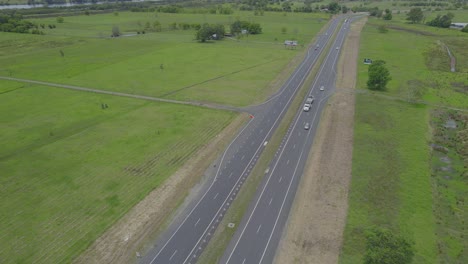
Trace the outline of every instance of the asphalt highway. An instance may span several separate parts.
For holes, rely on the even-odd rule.
[[[282,142],[256,194],[222,258],[220,263],[229,264],[273,263],[277,247],[281,237],[284,226],[287,220],[292,203],[310,151],[319,121],[321,112],[327,100],[335,88],[336,64],[346,35],[349,30],[350,19],[346,19],[339,30],[337,36],[326,57],[313,84],[310,88],[308,96],[312,95],[315,99],[310,110],[306,112],[302,108],[298,110],[297,114]],[[307,123],[310,128],[305,129]]]
[[[295,95],[304,82],[316,61],[342,19],[341,17],[331,21],[327,29],[309,49],[304,59],[280,90],[268,100],[262,104],[248,109],[252,114],[250,120],[227,148],[218,162],[212,181],[194,201],[188,205],[182,216],[177,217],[164,233],[160,237],[152,249],[141,259],[140,263],[161,263],[165,264],[176,263],[195,263],[242,186],[290,105]],[[285,153],[293,155],[286,167],[278,166],[272,171],[280,171],[284,173],[284,181],[280,182],[281,189],[293,179],[290,172],[289,163],[296,164],[296,150],[289,150]],[[249,250],[243,258],[240,243],[236,243],[234,250],[229,259],[229,263],[242,263],[244,258],[250,258],[249,263],[254,263]],[[299,138],[310,137],[310,133],[316,125],[312,125],[312,130],[306,131],[292,127],[288,135],[292,133],[302,133],[302,136],[298,135],[298,144],[293,148],[302,149],[300,156],[306,156],[304,145]],[[320,107],[319,100],[323,99],[329,91],[316,94],[316,101],[307,117],[312,118]],[[313,123],[313,119],[307,119],[305,115],[300,115],[296,122],[299,128],[307,120]],[[263,219],[260,215],[255,221],[257,226],[275,219]],[[242,231],[240,238],[244,239],[246,233]],[[268,179],[279,181],[268,174]],[[268,230],[266,224],[261,231]],[[269,234],[265,233],[262,237],[268,238]],[[260,198],[263,204],[263,194],[256,199]],[[280,205],[277,198],[274,205]],[[332,49],[336,54],[340,51]],[[302,168],[296,172],[302,173]],[[277,222],[272,221],[275,227]],[[252,225],[246,225],[247,229]],[[263,248],[258,251],[264,252]]]

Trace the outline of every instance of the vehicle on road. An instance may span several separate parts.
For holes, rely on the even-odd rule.
[[[306,103],[303,108],[304,111],[307,112],[310,110],[311,105],[307,103]]]
[[[307,122],[304,127],[305,130],[309,130],[310,126],[309,122],[308,124]]]
[[[306,104],[312,104],[314,101],[314,97],[313,96],[309,96],[306,100]]]
[[[340,49],[338,48],[340,47],[336,47],[336,50]]]
[[[324,91],[324,86],[321,86],[320,89],[320,91]]]

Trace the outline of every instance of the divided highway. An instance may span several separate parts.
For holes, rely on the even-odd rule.
[[[241,131],[224,152],[216,168],[216,174],[202,194],[190,204],[182,217],[178,217],[161,236],[154,247],[141,259],[141,263],[161,263],[165,264],[176,263],[195,263],[242,186],[290,105],[295,95],[304,82],[307,76],[338,25],[343,18],[341,17],[331,21],[328,28],[307,52],[307,55],[278,93],[262,104],[251,108],[252,118]],[[315,94],[316,101],[308,115],[301,115],[295,120],[295,124],[303,129],[296,129],[296,125],[290,129],[287,136],[296,133],[293,140],[287,140],[288,147],[293,142],[297,142],[293,149],[284,151],[284,144],[282,154],[292,155],[285,167],[276,165],[272,173],[282,172],[284,177],[281,181],[270,174],[264,178],[269,180],[260,187],[268,186],[267,190],[276,192],[275,188],[270,189],[268,181],[279,181],[281,189],[291,183],[294,178],[288,165],[297,163],[295,175],[302,175],[303,160],[300,167],[298,162],[305,159],[311,144],[310,139],[305,145],[302,139],[309,138],[318,121],[314,118],[308,121],[313,123],[311,130],[305,132],[302,123],[312,116],[316,116],[321,106],[321,101],[331,90]],[[238,240],[234,247],[230,246],[233,250],[233,254],[229,254],[225,262],[234,263],[259,263],[253,258],[252,251],[245,252],[240,245],[245,243]],[[266,224],[258,230],[254,230],[252,234],[258,234],[262,230],[274,230],[278,221],[269,222],[275,218],[263,218],[259,215],[250,217],[255,219],[255,228],[265,221],[273,225]],[[264,263],[270,263],[265,256],[271,253],[265,249],[274,249],[271,244],[264,249],[257,249],[261,252]],[[251,229],[251,220],[245,222],[238,230]],[[251,232],[246,231],[236,238],[250,240],[245,234]],[[274,205],[280,208],[279,197],[275,196]],[[260,195],[254,200],[263,202],[266,196]],[[267,237],[271,232],[261,236],[271,241],[277,241]],[[299,156],[292,154],[296,152],[295,148],[301,149]],[[341,29],[337,39],[343,38],[344,34]],[[338,54],[339,50],[332,48],[332,52]],[[251,209],[248,214],[258,212]],[[266,210],[264,214],[271,214]],[[297,134],[302,132],[302,137]],[[330,73],[330,79],[334,74]],[[252,243],[248,241],[253,249]]]
[[[350,19],[346,19],[341,27],[333,44],[330,49],[309,92],[309,96],[316,98],[309,111],[304,111],[301,107],[283,139],[282,143],[270,165],[269,170],[257,191],[256,195],[222,258],[220,263],[229,264],[273,263],[277,247],[281,237],[283,228],[287,220],[292,203],[310,151],[318,124],[321,112],[329,96],[333,93],[335,86],[336,65],[343,42],[348,31]]]

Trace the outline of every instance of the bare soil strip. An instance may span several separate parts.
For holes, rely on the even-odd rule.
[[[194,185],[200,182],[203,174],[212,161],[216,159],[226,146],[238,132],[247,119],[247,114],[240,114],[233,122],[211,141],[201,149],[181,168],[158,188],[154,190],[135,206],[122,218],[108,230],[98,239],[80,256],[73,263],[94,264],[115,263],[133,263],[136,259],[137,251],[150,239],[160,232],[173,214],[174,209],[178,206],[181,200]]]
[[[363,19],[351,25],[351,30],[344,45],[338,66],[337,87],[336,93],[330,100],[322,115],[320,124],[313,148],[297,193],[290,216],[275,258],[275,263],[318,263],[322,264],[337,263],[342,243],[342,237],[347,215],[348,201],[348,190],[351,178],[353,139],[354,109],[354,90],[355,86],[360,32],[367,19]]]

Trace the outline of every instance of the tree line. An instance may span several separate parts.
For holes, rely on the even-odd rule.
[[[44,29],[45,25],[38,25],[29,21],[22,19],[24,18],[20,15],[13,12],[9,14],[0,14],[0,31],[6,32],[21,33],[44,34],[44,32],[38,29],[40,27]],[[50,26],[49,24],[49,28],[53,28]]]

